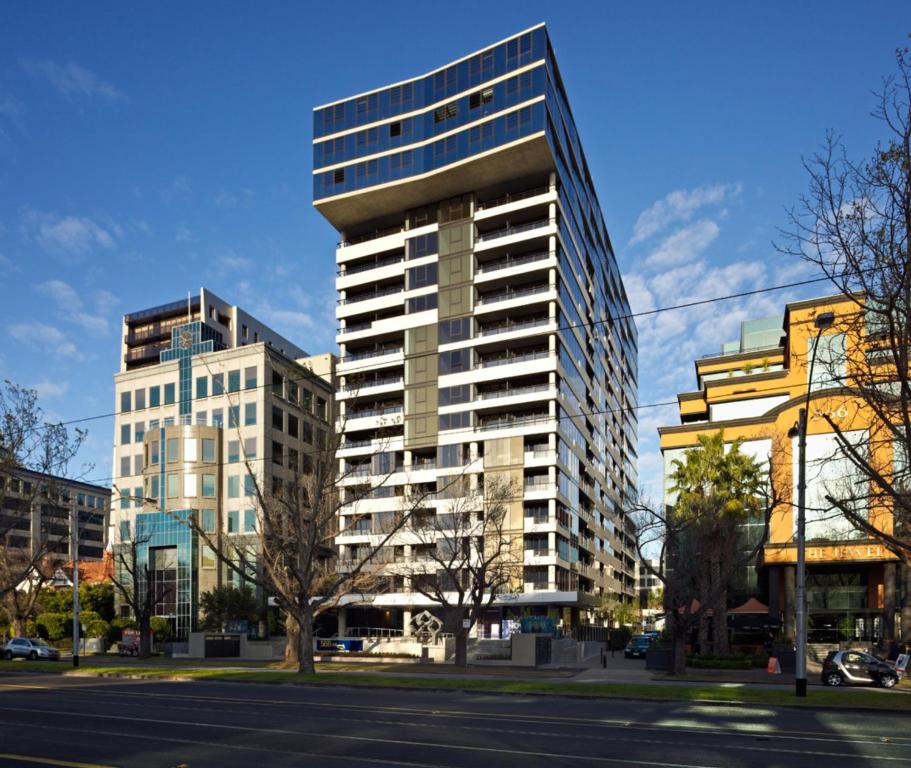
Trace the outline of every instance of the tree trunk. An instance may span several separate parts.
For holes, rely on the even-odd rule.
[[[729,647],[727,629],[727,585],[722,583],[722,576],[721,553],[716,549],[712,556],[711,569],[711,583],[712,593],[715,598],[712,605],[713,615],[712,619],[713,627],[713,648],[716,655],[722,656],[729,654]]]
[[[141,658],[148,658],[152,653],[152,634],[150,620],[151,616],[144,615],[139,618],[138,625],[140,635],[139,642],[138,656]]]
[[[17,637],[21,637],[25,636],[25,620],[20,617],[13,616],[11,619],[11,626],[12,636]]]
[[[468,653],[468,638],[469,630],[459,625],[455,630],[455,649],[454,666],[463,668],[468,666],[467,651]]]
[[[299,657],[298,672],[306,674],[315,674],[314,644],[313,631],[313,618],[312,611],[308,602],[301,612],[299,619],[299,625],[298,629],[299,639]]]
[[[671,669],[669,674],[675,676],[685,675],[686,671],[686,642],[688,631],[683,625],[684,622],[674,622],[673,633],[673,657]]]
[[[300,662],[300,641],[298,624],[290,613],[286,613],[285,619],[286,639],[284,657],[284,662],[286,666],[299,668]]]
[[[699,600],[702,607],[702,611],[698,618],[698,632],[697,641],[699,654],[708,654],[710,651],[709,638],[709,618],[706,609],[711,606],[707,601],[709,600],[711,591],[711,579],[709,570],[704,564],[700,569],[698,580]]]

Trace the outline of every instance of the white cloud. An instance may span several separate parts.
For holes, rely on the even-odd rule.
[[[101,226],[89,217],[70,216],[60,217],[55,214],[35,211],[25,211],[23,223],[23,233],[48,252],[62,252],[72,254],[84,254],[98,247],[110,250],[116,247],[115,235],[123,231],[115,224],[108,225],[111,231]]]
[[[12,325],[9,330],[11,336],[22,343],[26,344],[56,357],[65,358],[79,358],[80,354],[75,344],[70,341],[63,332],[53,326],[38,322],[27,322]]]
[[[239,195],[223,190],[218,193],[214,200],[216,206],[225,209],[233,209],[240,205],[248,207],[255,193],[251,188],[244,188]]]
[[[60,397],[67,393],[69,389],[69,383],[64,381],[51,381],[44,379],[34,384],[31,388],[35,390],[39,396],[39,400],[45,400]]]
[[[103,81],[93,72],[73,62],[61,65],[49,60],[36,60],[24,58],[19,61],[21,68],[34,79],[46,81],[62,95],[71,100],[79,99],[90,100],[97,98],[109,101],[116,101],[123,98],[123,93],[113,85]]]
[[[192,185],[189,178],[182,175],[177,175],[171,185],[161,191],[161,197],[166,203],[170,203],[174,200],[189,197],[192,193]]]
[[[44,282],[38,286],[38,291],[52,299],[61,317],[66,320],[74,323],[86,330],[98,334],[106,334],[109,328],[108,317],[119,300],[112,294],[105,290],[95,291],[92,297],[95,313],[87,312],[83,301],[76,290],[70,285],[62,280],[55,279]]]
[[[709,219],[703,219],[676,231],[664,239],[655,250],[648,255],[645,260],[647,265],[659,268],[663,268],[690,263],[700,256],[704,250],[715,241],[720,233],[720,228],[715,222]]]
[[[725,201],[739,196],[742,190],[742,184],[717,184],[673,191],[641,213],[634,224],[633,235],[629,244],[633,245],[649,238],[674,223],[690,221],[699,209],[712,205],[718,205]]]

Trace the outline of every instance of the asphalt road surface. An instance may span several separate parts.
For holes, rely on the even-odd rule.
[[[397,690],[194,682],[187,683],[63,678],[36,675],[0,677],[0,766],[110,766],[151,767],[312,766],[322,768],[393,766],[516,766],[578,766],[683,768],[807,766],[879,766],[911,767],[911,732],[907,713],[888,714],[717,705]]]

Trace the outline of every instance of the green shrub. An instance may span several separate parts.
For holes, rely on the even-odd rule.
[[[150,622],[150,626],[154,633],[154,638],[156,642],[168,642],[171,638],[171,624],[165,617],[156,616],[151,618]]]
[[[37,632],[39,636],[47,640],[56,641],[62,638],[70,627],[71,617],[64,613],[49,612],[45,612],[38,615],[35,621]]]

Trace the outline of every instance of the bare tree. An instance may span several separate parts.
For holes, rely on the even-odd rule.
[[[211,549],[219,561],[246,583],[254,584],[273,597],[287,619],[286,660],[303,673],[314,673],[313,623],[348,597],[369,594],[383,588],[389,579],[379,573],[389,540],[409,522],[412,512],[423,504],[426,493],[404,496],[404,486],[387,486],[388,477],[403,468],[391,466],[383,473],[371,473],[375,480],[370,484],[348,484],[378,458],[376,454],[340,473],[338,457],[343,429],[338,429],[312,451],[282,459],[285,471],[272,477],[267,486],[248,458],[244,460],[249,479],[248,497],[258,516],[257,530],[250,535],[228,536],[205,528],[197,518],[185,521]],[[377,495],[379,488],[393,493],[401,487],[400,508],[393,513],[377,517],[370,525],[371,543],[360,546],[341,561],[337,556],[336,538],[357,529],[366,516],[357,512],[358,503]]]
[[[26,622],[35,617],[40,606],[39,600],[43,587],[50,579],[56,564],[51,557],[45,556],[29,573],[25,579],[19,581],[16,588],[7,591],[0,599],[0,609],[10,623],[11,631],[14,636],[22,636],[26,634]],[[28,549],[9,549],[0,556],[0,583],[9,583],[22,572],[32,555]]]
[[[821,150],[803,163],[809,176],[809,190],[790,215],[791,223],[782,252],[800,257],[819,267],[853,308],[836,318],[835,329],[841,345],[830,344],[816,364],[821,371],[817,386],[826,390],[828,402],[817,410],[835,435],[838,451],[854,468],[856,481],[825,496],[830,509],[848,521],[865,537],[881,543],[909,566],[911,562],[911,330],[911,264],[908,235],[911,224],[911,54],[907,47],[896,50],[897,73],[883,80],[873,115],[882,125],[885,136],[866,160],[852,161],[840,139],[830,132]],[[846,405],[873,417],[859,440],[857,420],[843,420]]]
[[[46,423],[36,392],[6,380],[0,390],[0,559],[5,565],[0,571],[0,599],[14,590],[34,573],[41,560],[59,544],[67,540],[68,493],[62,478],[86,437],[85,431],[76,429],[72,437],[63,425]],[[29,471],[41,474],[29,475]]]
[[[523,573],[522,530],[514,528],[510,520],[510,503],[516,496],[514,485],[497,478],[487,478],[482,492],[467,488],[469,477],[462,475],[439,495],[450,498],[448,505],[432,510],[414,511],[401,541],[410,542],[412,558],[400,571],[410,581],[412,590],[428,598],[441,608],[443,630],[455,636],[455,666],[467,666],[468,634],[483,613],[501,594],[521,591]]]
[[[172,596],[170,586],[156,585],[151,564],[148,559],[142,560],[140,553],[147,545],[151,538],[139,535],[134,529],[128,541],[122,541],[114,548],[114,573],[112,577],[113,584],[123,603],[128,606],[138,625],[140,642],[138,655],[144,659],[152,654],[152,640],[151,619],[156,613],[156,605],[166,601]]]

